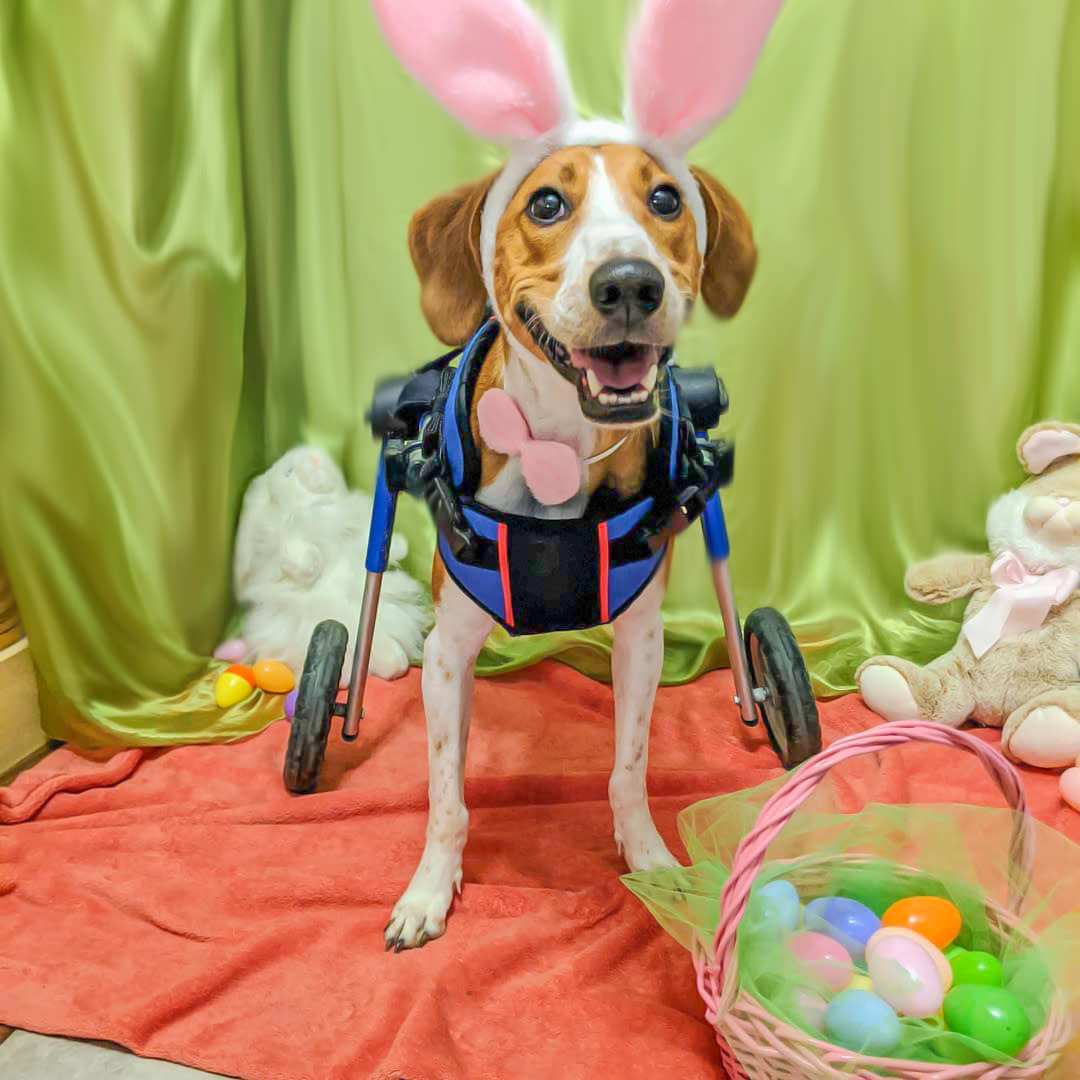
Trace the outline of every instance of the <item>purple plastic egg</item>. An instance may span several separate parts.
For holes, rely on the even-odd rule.
[[[294,718],[298,693],[298,689],[294,688],[285,696],[283,704],[285,717],[290,720]]]
[[[806,906],[805,925],[807,929],[829,936],[843,945],[857,965],[862,966],[865,961],[865,949],[870,937],[881,928],[881,921],[876,914],[863,904],[855,900],[841,897],[824,897],[812,901]]]

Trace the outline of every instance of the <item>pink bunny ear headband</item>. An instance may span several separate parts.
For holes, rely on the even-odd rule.
[[[447,111],[480,136],[510,145],[509,159],[487,195],[481,223],[481,258],[486,288],[494,302],[492,274],[497,223],[522,181],[545,157],[560,147],[620,143],[642,146],[678,181],[696,223],[699,252],[706,250],[706,215],[702,198],[686,161],[686,152],[731,110],[749,79],[782,0],[644,0],[628,40],[625,119],[622,123],[578,118],[562,52],[526,0],[370,0],[387,41],[408,71]]]

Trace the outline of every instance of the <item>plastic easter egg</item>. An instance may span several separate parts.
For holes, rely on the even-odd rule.
[[[1080,767],[1073,767],[1064,771],[1059,780],[1059,786],[1062,797],[1067,804],[1075,810],[1080,811]]]
[[[874,989],[872,979],[868,976],[857,972],[853,975],[850,985],[845,989],[856,989],[870,991]]]
[[[956,906],[946,899],[930,896],[908,897],[892,905],[885,913],[881,921],[883,926],[909,929],[920,934],[940,949],[948,947],[958,936],[962,927],[962,917]]]
[[[253,670],[255,685],[264,692],[279,694],[288,693],[295,685],[295,678],[291,669],[286,665],[278,661],[264,660],[255,664]]]
[[[851,1050],[872,1056],[886,1055],[896,1048],[900,1041],[902,1032],[898,1017],[889,1004],[875,994],[863,990],[853,989],[838,994],[828,1005],[825,1017],[825,1029],[827,1037],[834,1042]]]
[[[778,1004],[781,1011],[806,1028],[818,1032],[824,1032],[827,1002],[821,995],[809,989],[801,987],[789,987],[780,994]]]
[[[213,652],[214,658],[225,662],[232,663],[241,661],[248,651],[244,640],[237,638],[230,638],[220,644]]]
[[[954,986],[967,985],[978,985],[1000,987],[1003,983],[1003,974],[1001,962],[991,954],[981,951],[970,951],[962,950],[948,958],[953,975]]]
[[[895,927],[883,927],[868,941],[866,950],[867,962],[879,945],[893,938],[901,938],[917,944],[930,956],[938,971],[945,993],[951,988],[953,980],[952,969],[943,952],[934,946],[921,935],[913,931]]]
[[[221,708],[227,708],[240,702],[247,698],[254,691],[254,684],[235,672],[227,670],[219,675],[215,687],[215,698],[217,705]]]
[[[899,1014],[920,1019],[934,1015],[942,1006],[946,991],[942,976],[929,951],[934,946],[894,935],[877,944],[868,957],[867,964],[874,991]]]
[[[799,924],[801,909],[799,896],[794,886],[785,879],[776,879],[765,884],[752,895],[742,924],[749,933],[767,933],[771,935],[786,935],[792,933]]]
[[[285,696],[283,704],[284,715],[287,719],[292,720],[295,714],[296,705],[298,694],[298,689],[294,689]]]
[[[256,679],[253,669],[249,666],[242,664],[233,664],[225,669],[225,673],[239,676],[248,682],[253,688],[256,684]]]
[[[870,909],[858,901],[841,897],[824,897],[812,901],[806,906],[805,921],[807,929],[832,937],[845,947],[857,965],[862,965],[864,961],[865,946],[870,937],[881,928],[881,921]]]
[[[806,929],[794,935],[788,940],[788,946],[807,975],[836,991],[842,990],[850,984],[854,969],[851,956],[843,946],[833,938]]]
[[[967,984],[953,988],[945,998],[944,1007],[945,1020],[950,1030],[975,1040],[1003,1054],[1014,1056],[1027,1044],[1031,1035],[1030,1023],[1019,998],[1003,988]]]

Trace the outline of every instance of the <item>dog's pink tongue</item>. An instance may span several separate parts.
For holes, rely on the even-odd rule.
[[[614,389],[628,389],[644,381],[652,365],[657,364],[659,357],[658,347],[651,346],[642,349],[637,356],[622,361],[617,364],[592,356],[583,350],[572,349],[570,353],[571,363],[576,367],[593,371],[602,385]]]

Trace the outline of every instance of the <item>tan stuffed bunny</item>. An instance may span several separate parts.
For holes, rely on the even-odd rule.
[[[904,582],[909,596],[924,603],[942,604],[970,595],[961,633],[953,649],[924,667],[890,656],[873,657],[862,665],[855,676],[867,705],[887,720],[926,719],[957,727],[970,718],[987,725],[1003,726],[1002,745],[1010,757],[1037,767],[1056,768],[1080,765],[1080,480],[1080,425],[1047,421],[1027,429],[1018,442],[1018,455],[1030,476],[1024,484],[993,502],[986,521],[991,555],[948,554],[911,567]],[[1080,775],[1073,770],[1063,781],[1063,794],[1076,806]]]

